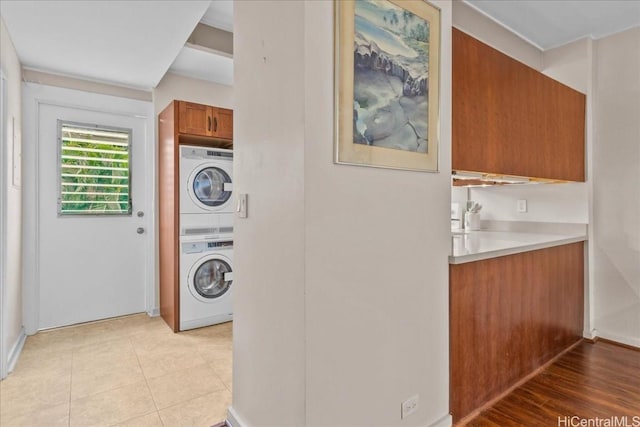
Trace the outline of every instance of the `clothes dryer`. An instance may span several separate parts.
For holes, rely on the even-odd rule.
[[[233,215],[234,209],[232,197],[233,185],[232,181],[233,173],[233,150],[205,147],[180,145],[180,214],[229,214]]]

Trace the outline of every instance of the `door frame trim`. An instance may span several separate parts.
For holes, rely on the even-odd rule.
[[[25,209],[24,222],[23,272],[24,282],[24,322],[26,334],[31,335],[39,331],[40,295],[40,266],[39,197],[40,147],[39,126],[42,105],[75,109],[145,120],[145,133],[144,150],[146,175],[145,192],[147,193],[149,213],[146,217],[145,226],[148,231],[145,259],[145,311],[151,316],[157,315],[158,309],[157,303],[156,240],[156,163],[154,106],[152,102],[119,97],[70,89],[25,82],[23,86],[23,114],[25,139],[24,164],[34,172],[24,177],[24,204],[32,207]],[[97,109],[96,105],[110,105]]]
[[[4,69],[0,69],[0,165],[3,165],[0,174],[0,380],[4,379],[8,373],[7,328],[8,316],[7,311],[6,292],[6,265],[7,259],[6,218],[7,214],[6,175],[8,168],[6,161],[7,144],[8,144],[6,132],[7,128],[7,110],[8,106],[7,85],[7,81]]]

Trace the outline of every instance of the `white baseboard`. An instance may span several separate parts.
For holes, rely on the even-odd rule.
[[[228,423],[230,427],[249,427],[247,423],[239,416],[232,406],[231,405],[228,409],[227,414],[227,421],[226,419],[227,425]]]
[[[231,427],[249,427],[247,423],[239,417],[237,413],[233,407],[229,407],[227,413],[227,418],[226,423]],[[451,414],[447,414],[429,426],[430,427],[449,427],[453,426]]]
[[[7,367],[7,374],[13,371],[21,353],[24,346],[26,340],[26,336],[24,328],[21,328],[20,333],[16,341],[9,352],[8,356]]]
[[[594,340],[597,336],[596,331],[597,330],[593,329],[589,331],[585,330],[583,332],[583,337],[590,340]]]
[[[430,427],[450,427],[454,424],[452,422],[452,418],[451,414],[448,414],[443,417],[431,425]]]
[[[160,314],[159,308],[155,307],[157,308],[150,309],[152,310],[147,311],[147,314],[151,317],[158,317]]]
[[[597,331],[596,333],[597,337],[611,341],[635,347],[640,348],[640,337],[625,336],[607,332],[605,331]]]

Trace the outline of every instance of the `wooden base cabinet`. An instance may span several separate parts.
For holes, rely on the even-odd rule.
[[[454,28],[453,33],[452,86],[452,168],[457,171],[480,172],[570,181],[585,181],[585,130],[586,96],[558,82]]]
[[[159,114],[158,139],[159,249],[160,315],[175,333],[180,330],[179,247],[179,207],[180,196],[179,145],[184,144],[231,149],[233,145],[233,114],[232,110],[181,101],[173,101]],[[215,117],[223,117],[220,121]]]
[[[576,342],[581,339],[583,330],[584,256],[583,242],[450,266],[450,409],[455,423],[499,395]]]

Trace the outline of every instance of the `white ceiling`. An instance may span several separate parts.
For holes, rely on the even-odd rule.
[[[21,63],[26,67],[133,87],[148,89],[157,85],[181,50],[187,39],[210,5],[210,1],[170,1],[166,0],[146,1],[27,1],[1,0],[0,12],[17,51]]]
[[[226,31],[233,32],[233,0],[212,0],[210,6],[205,13],[201,20],[201,22],[207,25],[225,30]]]
[[[232,58],[184,45],[198,22],[228,31],[233,32],[233,0],[137,0],[57,0],[53,1],[1,0],[0,11],[24,67],[66,75],[146,89],[154,88],[168,70],[182,75],[228,85],[232,84],[233,62]],[[543,50],[562,45],[584,37],[598,38],[630,28],[640,26],[640,0],[462,0]]]
[[[631,28],[640,26],[640,0],[555,0],[551,1],[533,0],[463,0],[468,4],[496,21],[536,46],[542,50],[553,48],[585,37],[600,38]]]
[[[170,68],[171,72],[188,77],[226,85],[233,85],[233,58],[212,53],[208,51],[189,46],[185,46],[181,51]]]
[[[233,58],[226,56],[204,49],[198,49],[191,45],[186,45],[175,59],[169,70],[174,73],[193,78],[226,85],[233,85]],[[233,0],[212,0],[210,5],[205,12],[200,21],[204,24],[227,31],[233,32]]]

